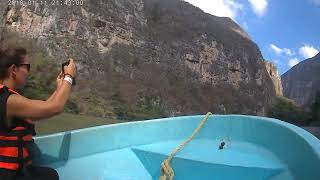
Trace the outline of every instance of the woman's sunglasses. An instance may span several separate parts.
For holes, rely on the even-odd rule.
[[[31,67],[31,64],[23,63],[18,65],[21,66],[26,66],[27,68],[28,73],[29,72]]]

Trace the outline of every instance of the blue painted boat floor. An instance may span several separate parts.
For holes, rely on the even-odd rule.
[[[217,149],[222,141],[202,139],[195,139],[186,146],[182,151],[178,153],[172,161],[172,166],[175,171],[175,179],[191,179],[199,177],[202,179],[210,179],[214,178],[221,179],[246,179],[269,179],[287,171],[286,166],[276,157],[271,153],[265,149],[249,143],[241,142],[226,141],[226,147],[222,150]],[[56,165],[52,164],[61,175],[60,179],[77,180],[129,180],[145,180],[158,179],[160,172],[160,165],[163,160],[167,158],[171,151],[179,145],[184,140],[173,140],[171,141],[161,142],[150,144],[130,147],[128,148],[104,152],[78,158],[70,159],[65,162]],[[85,169],[87,171],[79,171]]]
[[[252,167],[270,168],[275,169],[280,169],[284,168],[283,163],[275,156],[270,152],[263,148],[249,143],[241,142],[226,141],[225,140],[226,144],[222,150],[218,148],[221,142],[216,140],[198,139],[192,141],[174,157],[180,158],[198,161],[209,163],[221,164],[233,166]],[[134,149],[166,155],[166,156],[170,154],[175,148],[183,142],[182,140],[174,141],[169,141],[151,144],[134,147]]]
[[[133,151],[129,148],[123,149],[101,153],[94,154],[92,155],[79,158],[70,159],[61,167],[61,162],[57,164],[58,168],[56,168],[60,176],[60,179],[77,180],[139,180],[143,180],[152,179],[151,177]],[[52,165],[54,168],[55,164]]]
[[[270,152],[263,148],[249,143],[232,141],[226,141],[225,149],[219,150],[220,141],[216,140],[201,139],[197,139],[192,141],[183,149],[175,157],[171,162],[171,165],[175,172],[175,179],[197,179],[201,176],[201,179],[248,179],[252,180],[263,179],[270,179],[287,171],[286,166],[275,156]],[[183,142],[182,140],[175,140],[144,145],[132,148],[152,177],[157,180],[160,175],[160,165],[163,160],[166,159],[170,152]]]
[[[320,180],[320,171],[316,168],[320,167],[320,141],[304,130],[291,124],[277,120],[263,117],[236,115],[216,115],[209,118],[206,124],[190,143],[185,147],[172,159],[171,164],[174,171],[174,180],[192,180],[196,179],[207,180],[292,180],[296,179]],[[60,133],[36,138],[35,153],[39,153],[39,158],[35,158],[34,163],[55,168],[58,172],[61,180],[158,180],[160,175],[161,164],[175,148],[179,146],[194,130],[205,116],[183,116],[143,121],[109,125]],[[219,147],[223,140],[226,144],[221,151]]]

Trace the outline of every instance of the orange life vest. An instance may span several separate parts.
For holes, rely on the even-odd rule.
[[[8,128],[5,122],[6,118],[6,106],[8,97],[12,94],[19,94],[5,86],[0,84],[0,168],[5,169],[20,171],[23,167],[32,163],[31,156],[30,148],[34,142],[32,136],[35,135],[34,125],[31,120],[14,118],[12,123],[12,127]]]

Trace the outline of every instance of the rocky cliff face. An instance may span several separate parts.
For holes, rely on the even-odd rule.
[[[298,64],[281,76],[283,86],[284,90],[284,96],[294,100],[298,105],[308,107],[313,101],[316,94],[316,91],[320,91],[320,53],[312,58],[303,61]]]
[[[12,30],[18,32],[25,37],[35,38],[58,63],[65,61],[67,56],[73,56],[78,61],[78,83],[75,93],[79,99],[81,111],[85,113],[91,113],[90,100],[95,99],[93,104],[101,106],[98,115],[107,116],[114,114],[113,97],[120,98],[122,103],[127,103],[134,107],[140,106],[142,102],[158,106],[168,115],[195,114],[209,112],[222,113],[264,114],[269,100],[276,95],[274,84],[269,74],[271,69],[265,66],[261,53],[256,45],[240,27],[229,18],[222,18],[209,15],[183,1],[175,0],[144,0],[126,1],[122,0],[96,1],[91,0],[80,6],[57,6],[32,5],[24,7],[19,6],[11,7],[0,1],[3,25]]]
[[[283,89],[281,81],[281,76],[280,76],[276,66],[272,63],[267,61],[265,61],[265,65],[268,73],[269,73],[269,75],[272,80],[275,87],[276,95],[279,96],[283,96]]]

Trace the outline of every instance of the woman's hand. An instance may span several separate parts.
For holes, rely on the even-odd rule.
[[[71,75],[74,79],[76,75],[76,65],[74,61],[74,59],[70,58],[69,57],[69,61],[70,61],[68,66],[64,66],[64,70],[65,74],[68,74]]]
[[[62,70],[56,79],[56,89],[59,89],[61,86],[63,82],[64,74],[63,75]]]

